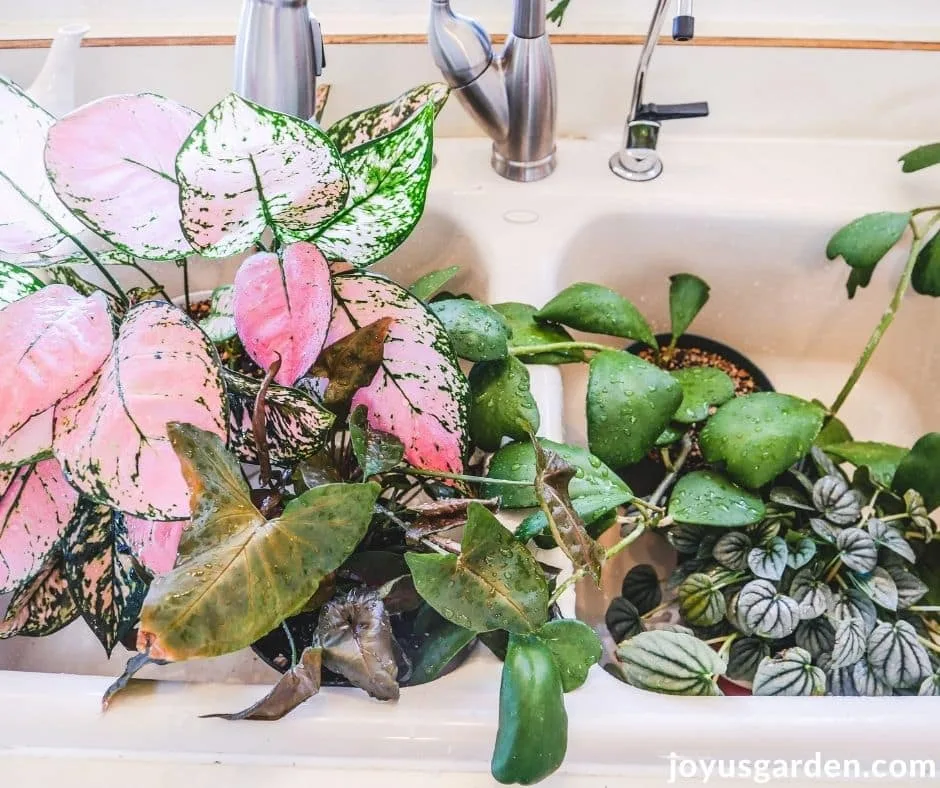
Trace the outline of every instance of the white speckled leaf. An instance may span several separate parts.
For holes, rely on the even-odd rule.
[[[43,282],[36,277],[29,271],[9,263],[0,262],[0,309],[42,288]]]
[[[341,157],[325,133],[315,126],[298,119],[273,112],[231,94],[210,110],[181,147],[176,163],[177,179],[180,184],[184,234],[201,254],[208,257],[226,257],[249,249],[269,226],[277,235],[304,234],[336,214],[344,206],[349,188]]]
[[[113,334],[106,300],[102,292],[86,298],[65,285],[54,284],[41,289],[3,308],[0,312],[0,367],[5,371],[0,380],[0,453],[13,462],[34,456],[46,449],[44,429],[38,422],[25,431],[21,429],[33,417],[44,412],[85,383],[100,367],[110,352]]]
[[[317,453],[324,446],[334,419],[333,414],[323,408],[312,397],[297,389],[272,385],[267,390],[265,413],[269,455],[272,464],[286,466]],[[260,381],[223,369],[229,408],[229,435],[228,446],[243,463],[258,463],[257,448],[252,431],[252,421],[255,409],[255,401],[260,388]]]
[[[445,104],[449,95],[449,87],[443,83],[428,83],[411,89],[392,101],[350,114],[333,124],[327,132],[341,152],[345,152],[385,135],[398,128],[427,103],[433,104],[435,113],[439,113]]]
[[[345,261],[360,267],[365,267],[385,257],[402,243],[412,231],[423,213],[432,163],[434,107],[428,104],[392,133],[354,149],[344,156],[350,180],[349,198],[344,209],[312,238],[325,254],[332,259]]]
[[[67,482],[58,463],[52,459],[18,469],[0,499],[0,593],[5,593],[15,589],[39,570],[66,530],[79,497]]]
[[[35,575],[23,583],[14,593],[0,626],[0,640],[18,635],[33,637],[39,637],[54,634],[79,617],[80,613],[73,599],[64,573],[63,560],[58,551],[54,551]]]
[[[167,422],[176,421],[190,423],[224,437],[227,431],[224,391],[215,350],[206,337],[182,311],[164,302],[146,301],[132,308],[123,322],[111,354],[97,374],[55,408],[54,451],[71,482],[93,500],[135,516],[161,520],[183,519],[189,516],[189,494],[167,434]]]
[[[49,132],[45,153],[45,163],[50,181],[60,200],[82,221],[121,250],[144,259],[171,260],[186,256],[192,251],[180,228],[179,188],[175,178],[175,159],[181,145],[200,118],[198,113],[177,103],[153,94],[108,96],[86,105],[58,120]]]
[[[198,323],[202,329],[213,342],[220,343],[227,341],[237,335],[234,314],[234,285],[224,285],[215,289],[212,294],[209,314]]]
[[[405,446],[405,459],[415,467],[461,473],[466,444],[469,387],[450,346],[444,327],[422,302],[402,287],[384,278],[364,273],[351,272],[334,276],[334,312],[326,345],[330,345],[363,326],[385,317],[394,318],[385,345],[383,363],[369,386],[359,390],[352,402],[352,409],[361,404],[367,408],[371,427],[396,435]]]

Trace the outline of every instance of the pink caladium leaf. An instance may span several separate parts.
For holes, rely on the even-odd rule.
[[[37,422],[28,430],[32,446],[20,430],[33,417],[44,412],[80,387],[99,369],[111,350],[113,334],[106,299],[101,292],[85,298],[67,286],[54,284],[37,291],[3,308],[0,312],[0,365],[5,371],[0,384],[0,455],[12,455],[13,461],[34,456],[45,448],[34,441],[44,435]],[[6,442],[16,439],[16,448],[5,447]]]
[[[236,329],[245,349],[252,359],[267,371],[279,356],[282,364],[274,380],[279,384],[290,386],[306,373],[316,360],[326,338],[333,306],[329,267],[325,258],[313,244],[301,242],[286,246],[280,254],[258,253],[248,258],[240,267],[235,277],[234,310]]]
[[[58,463],[53,458],[17,470],[0,499],[0,594],[12,591],[39,571],[66,531],[78,501],[78,494],[67,482]]]
[[[302,120],[274,112],[232,94],[211,109],[183,144],[176,161],[177,179],[181,187],[182,229],[194,248],[207,257],[226,257],[249,249],[269,227],[277,236],[302,236],[343,209],[349,188],[340,153],[322,130]]]
[[[54,407],[51,407],[41,413],[33,416],[17,429],[4,441],[0,445],[0,468],[7,468],[14,469],[22,465],[33,463],[52,456],[52,440]]]
[[[167,434],[167,422],[175,421],[189,423],[224,437],[228,426],[224,390],[215,349],[194,323],[179,309],[165,302],[148,301],[131,308],[121,326],[110,355],[98,372],[81,388],[56,405],[52,448],[73,485],[93,500],[134,516],[160,520],[184,519],[189,516],[189,494]]]
[[[417,468],[461,473],[466,444],[469,387],[452,350],[444,327],[422,302],[402,287],[380,276],[351,272],[337,275],[333,279],[335,305],[327,345],[331,345],[356,330],[384,317],[394,318],[385,345],[384,359],[371,384],[354,395],[352,406],[364,405],[368,412],[370,427],[395,435],[405,445],[405,459]]]
[[[155,575],[162,575],[172,570],[176,562],[181,536],[188,523],[184,521],[154,521],[128,516],[124,516],[130,548],[142,565]]]
[[[173,101],[151,94],[109,96],[81,107],[55,123],[49,131],[45,154],[45,162],[50,181],[58,197],[83,222],[119,249],[140,258],[159,260],[177,259],[193,252],[180,227],[179,187],[174,176],[177,152],[200,118],[198,113]]]

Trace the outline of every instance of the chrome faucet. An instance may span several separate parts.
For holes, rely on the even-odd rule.
[[[546,0],[515,0],[512,30],[500,55],[495,54],[489,36],[476,21],[453,12],[449,0],[432,0],[429,41],[435,63],[465,108],[493,140],[492,165],[498,174],[513,181],[529,182],[547,177],[555,170],[556,84],[554,60],[545,26]]]
[[[663,170],[663,163],[656,149],[659,132],[663,120],[703,117],[709,114],[708,102],[668,105],[644,103],[644,90],[653,52],[658,41],[664,18],[671,0],[656,0],[655,10],[640,57],[635,78],[632,97],[621,148],[610,158],[610,168],[619,177],[634,181],[649,181],[659,176]],[[673,22],[673,38],[677,41],[689,41],[694,35],[693,0],[678,0],[678,13]]]

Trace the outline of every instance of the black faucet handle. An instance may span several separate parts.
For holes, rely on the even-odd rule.
[[[695,102],[679,104],[659,104],[649,103],[641,105],[636,115],[635,120],[658,121],[705,117],[709,115],[709,107],[707,102]]]

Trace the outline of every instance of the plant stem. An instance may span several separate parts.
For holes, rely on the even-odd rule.
[[[891,325],[900,306],[904,296],[910,285],[914,266],[921,251],[928,240],[929,232],[940,216],[935,216],[930,221],[922,233],[911,220],[914,238],[907,261],[893,296],[881,319],[871,335],[851,374],[830,409],[830,416],[836,416],[862,375],[887,330]]]
[[[719,658],[725,657],[730,651],[730,649],[735,640],[740,636],[740,633],[735,632],[726,638],[721,648],[718,653]]]
[[[639,538],[646,530],[646,525],[639,525],[629,534],[623,538],[616,544],[606,550],[604,556],[605,562],[620,553]],[[555,589],[549,600],[549,606],[556,602],[566,590],[583,578],[589,572],[589,567],[585,565],[580,568],[571,575],[568,579]]]
[[[281,626],[287,638],[291,652],[291,667],[295,667],[298,663],[298,654],[296,644],[292,634],[285,620],[282,622]]]
[[[588,350],[600,352],[615,349],[598,343],[573,341],[568,342],[546,343],[547,344],[521,346],[510,348],[509,352],[511,356],[530,355],[536,355],[544,353],[569,351],[570,350]]]
[[[258,393],[255,398],[252,425],[253,436],[257,449],[260,479],[263,486],[270,488],[271,480],[271,469],[266,427],[266,397],[269,386],[280,369],[281,363],[281,356],[275,352],[275,359],[260,385]]]
[[[926,613],[940,613],[940,606],[913,606],[906,609],[913,612]]]
[[[928,639],[918,636],[918,639],[925,647],[934,652],[940,654],[940,645],[935,644],[934,642]]]
[[[493,484],[508,486],[529,487],[533,487],[533,482],[517,480],[504,480],[496,478],[491,478],[462,474],[457,474],[435,471],[423,470],[408,466],[403,470],[407,475],[420,476],[431,478]]]
[[[187,314],[191,314],[191,299],[189,277],[189,272],[188,257],[183,257],[180,263],[182,269],[184,297],[184,302]]]
[[[649,498],[649,502],[654,506],[659,506],[661,500],[676,481],[691,452],[692,442],[688,432],[682,439],[680,452],[673,465],[672,469]]]
[[[646,613],[641,615],[641,619],[646,620],[667,609],[675,603],[675,599],[670,599],[665,601]]]

